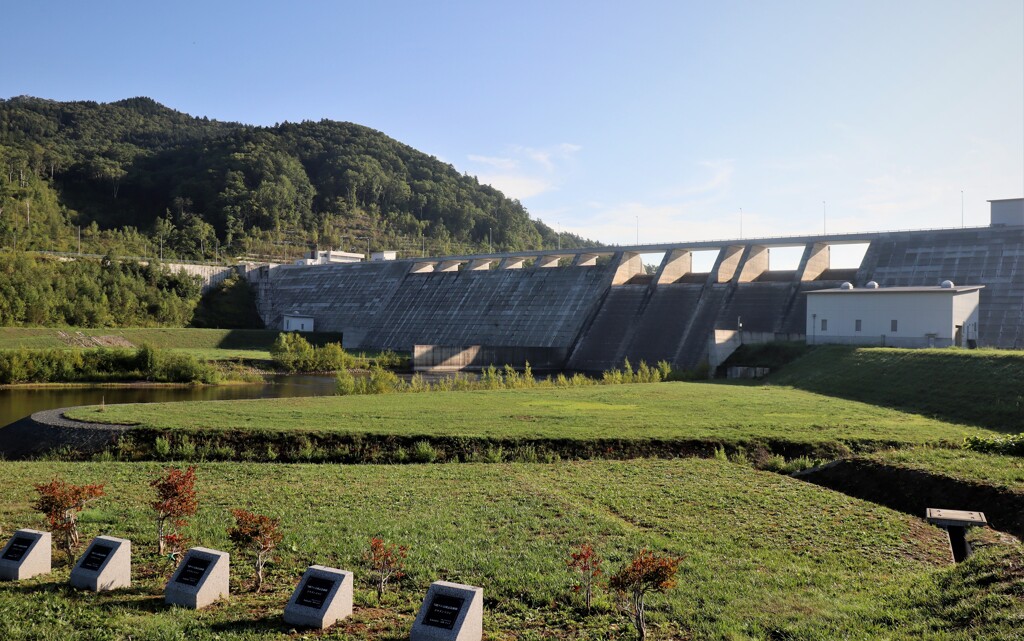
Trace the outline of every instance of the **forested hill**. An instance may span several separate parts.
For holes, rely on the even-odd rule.
[[[294,256],[313,246],[365,252],[368,240],[372,249],[397,249],[412,255],[486,250],[490,238],[496,251],[593,245],[591,241],[563,232],[560,240],[550,227],[531,218],[519,202],[440,161],[365,126],[327,120],[257,127],[190,116],[146,98],[133,98],[107,104],[91,102],[57,102],[28,96],[0,101],[0,248],[77,250],[80,225],[85,251],[148,255],[163,251],[164,257],[205,258],[246,255]]]

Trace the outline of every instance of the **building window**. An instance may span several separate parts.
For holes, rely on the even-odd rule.
[[[896,319],[892,319],[894,320],[891,320],[891,332],[895,333],[896,332],[898,331],[898,322]]]
[[[855,331],[857,332],[861,332],[862,330],[862,320],[860,319],[856,319],[855,322]]]
[[[827,331],[827,319],[822,318],[824,319],[821,319],[821,331]]]

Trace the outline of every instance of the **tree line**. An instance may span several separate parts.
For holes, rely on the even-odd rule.
[[[201,278],[183,273],[172,273],[159,265],[117,260],[112,258],[65,260],[0,250],[0,326],[144,327],[163,326],[182,327],[190,323],[201,295]]]

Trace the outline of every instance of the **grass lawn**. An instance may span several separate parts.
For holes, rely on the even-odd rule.
[[[564,563],[569,548],[590,541],[613,569],[641,546],[684,557],[680,586],[663,598],[652,598],[653,639],[879,639],[883,638],[1010,639],[1020,631],[1021,593],[1014,594],[999,572],[1015,552],[981,550],[970,562],[954,567],[942,561],[947,551],[941,531],[910,517],[793,479],[716,460],[689,459],[672,461],[594,462],[550,464],[363,466],[205,463],[198,466],[201,511],[187,531],[197,545],[230,550],[225,533],[231,507],[246,507],[281,518],[286,536],[263,594],[245,593],[252,571],[232,549],[232,600],[201,613],[163,606],[160,594],[171,568],[153,552],[149,480],[159,473],[160,464],[106,463],[0,462],[0,521],[5,531],[40,525],[29,504],[35,494],[30,486],[60,475],[77,483],[106,481],[107,495],[83,515],[83,539],[102,533],[132,538],[134,583],[130,589],[97,595],[67,589],[68,568],[23,583],[0,583],[0,639],[296,639],[279,616],[303,569],[312,562],[356,571],[356,615],[320,638],[405,639],[424,590],[433,579],[446,579],[485,587],[485,639],[632,639],[628,623],[602,595],[592,616],[584,615]],[[360,557],[371,535],[409,546],[408,576],[378,604]]]
[[[403,394],[144,405],[122,405],[79,409],[68,415],[83,420],[131,424],[160,429],[184,429],[208,432],[245,430],[473,437],[516,439],[680,439],[713,438],[732,440],[777,438],[800,443],[847,442],[927,443],[945,439],[959,442],[968,434],[991,434],[986,429],[952,424],[893,410],[792,389],[698,383],[659,383],[571,388],[462,392],[407,393]]]
[[[856,348],[840,346],[819,346],[784,367],[767,379],[768,384],[790,386],[818,393],[902,409],[953,422],[980,425],[1004,432],[1017,433],[1024,431],[1024,351],[996,350]]]
[[[900,450],[883,450],[870,455],[865,458],[882,463],[939,474],[965,481],[985,484],[1007,489],[1024,494],[1024,457],[983,453],[966,450],[953,450],[938,448],[920,447]]]

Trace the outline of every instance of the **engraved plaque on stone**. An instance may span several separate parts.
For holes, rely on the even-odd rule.
[[[410,636],[411,641],[479,641],[482,637],[483,603],[483,588],[441,581],[437,581],[430,586],[412,628]]]
[[[49,573],[51,569],[51,533],[28,529],[24,529],[16,531],[0,552],[0,580],[22,580],[35,576]]]
[[[165,588],[165,602],[194,609],[203,608],[229,595],[230,555],[224,552],[200,547],[196,547],[189,550]]]
[[[1,558],[8,561],[19,562],[34,542],[35,540],[29,537],[16,535],[10,541]]]
[[[190,557],[187,561],[183,562],[182,567],[174,580],[177,582],[190,586],[198,586],[202,578],[205,574],[212,562],[212,560],[208,558]]]
[[[465,599],[442,594],[437,594],[431,601],[428,607],[427,612],[423,619],[424,625],[442,628],[449,630],[453,629],[460,613],[465,603]]]
[[[284,611],[284,620],[293,625],[320,628],[327,628],[338,620],[349,616],[352,612],[353,576],[351,572],[323,566],[314,565],[308,568],[300,581]]]
[[[129,540],[106,536],[98,536],[91,542],[86,551],[79,559],[70,576],[70,582],[73,586],[98,592],[131,586],[131,544]]]

